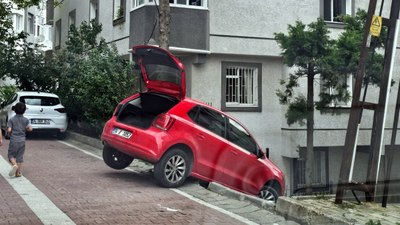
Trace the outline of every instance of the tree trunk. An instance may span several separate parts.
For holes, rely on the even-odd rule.
[[[312,193],[313,172],[314,158],[314,149],[313,141],[314,123],[314,87],[313,85],[314,81],[314,77],[312,74],[311,70],[314,71],[312,70],[314,69],[309,69],[309,71],[307,79],[307,86],[308,84],[307,93],[307,147],[305,161],[305,173],[306,191],[306,195],[311,195]]]
[[[160,20],[159,29],[160,34],[159,39],[160,47],[164,49],[168,50],[169,46],[169,38],[170,30],[169,26],[170,22],[170,9],[169,0],[160,0],[160,9],[159,22]]]

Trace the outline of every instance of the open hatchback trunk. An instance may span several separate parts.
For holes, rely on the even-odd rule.
[[[134,46],[132,53],[132,57],[135,63],[135,67],[139,70],[147,90],[140,93],[137,97],[123,105],[118,115],[118,121],[130,125],[146,129],[151,125],[155,117],[160,114],[166,112],[170,109],[186,96],[186,90],[184,66],[177,58],[167,51],[158,47],[152,46]]]

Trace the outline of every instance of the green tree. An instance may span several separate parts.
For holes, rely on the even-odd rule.
[[[287,111],[285,115],[288,125],[296,123],[307,126],[307,148],[305,153],[301,157],[305,159],[306,194],[312,194],[313,167],[314,153],[313,155],[314,139],[314,109],[323,110],[329,105],[333,103],[336,105],[342,102],[346,102],[350,100],[350,96],[347,90],[348,86],[346,82],[348,76],[355,73],[357,69],[363,35],[363,31],[366,18],[366,12],[359,10],[355,17],[345,16],[340,17],[345,25],[345,29],[336,40],[330,39],[328,30],[323,19],[319,18],[316,22],[311,23],[307,26],[298,20],[294,26],[288,25],[288,34],[276,33],[275,37],[279,45],[283,51],[281,54],[286,65],[294,68],[294,73],[289,74],[287,80],[281,80],[283,90],[276,91],[281,104],[288,105]],[[369,62],[366,70],[368,82],[375,84],[379,83],[379,75],[382,70],[382,64],[383,56],[376,52],[382,45],[384,37],[372,41],[374,47],[370,52]],[[320,76],[319,80],[323,90],[334,90],[334,92],[329,92],[321,91],[318,101],[314,100],[314,85],[316,76]],[[307,78],[307,97],[302,93],[296,94],[299,86],[299,80],[303,78]]]
[[[79,28],[71,26],[66,44],[66,48],[57,53],[51,63],[55,66],[54,71],[58,80],[59,85],[56,91],[61,98],[68,111],[70,118],[76,121],[87,121],[93,126],[101,128],[106,120],[110,118],[116,105],[123,99],[127,97],[136,91],[135,84],[135,79],[132,74],[133,66],[130,62],[122,59],[114,45],[108,45],[103,38],[97,38],[103,27],[94,21],[89,22],[91,23],[83,22]]]
[[[9,57],[4,65],[7,65],[6,71],[5,75],[10,78],[14,80],[18,89],[28,91],[47,91],[51,92],[54,90],[57,80],[57,78],[53,76],[52,69],[52,65],[46,63],[45,58],[45,53],[36,46],[26,42],[17,45],[19,46],[18,50],[12,50],[12,56]]]
[[[19,67],[15,63],[21,54],[21,51],[16,50],[22,46],[27,46],[23,43],[27,36],[25,32],[16,33],[13,29],[13,25],[12,21],[10,17],[12,8],[16,6],[18,8],[23,8],[32,6],[40,4],[40,0],[13,0],[8,2],[4,1],[0,1],[0,77],[2,78],[6,76],[11,75],[15,72],[11,71]]]
[[[326,67],[329,56],[332,54],[334,41],[330,40],[328,31],[322,18],[316,21],[306,26],[298,20],[294,26],[289,25],[288,30],[288,35],[281,33],[275,34],[275,38],[283,51],[282,54],[284,63],[291,67],[296,67],[295,73],[289,75],[288,81],[281,80],[281,84],[285,86],[285,91],[278,90],[277,94],[281,104],[288,104],[288,110],[286,114],[287,121],[289,125],[299,121],[302,125],[306,119],[307,129],[307,147],[306,154],[303,156],[305,160],[306,182],[306,193],[310,194],[312,191],[311,187],[313,175],[313,160],[314,156],[313,151],[314,114],[314,80],[316,75],[330,72]],[[294,93],[294,88],[299,86],[298,80],[303,77],[307,77],[307,96],[300,94],[296,96]]]

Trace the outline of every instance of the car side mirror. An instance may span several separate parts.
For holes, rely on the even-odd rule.
[[[11,109],[13,112],[15,110],[15,106],[12,106]]]
[[[265,153],[266,157],[269,158],[269,148],[264,149],[266,150]]]

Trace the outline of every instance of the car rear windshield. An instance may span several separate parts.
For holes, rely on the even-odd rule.
[[[60,104],[60,102],[59,98],[52,97],[36,96],[22,96],[24,97],[20,97],[20,102],[22,102],[28,105],[45,106],[52,106]]]

